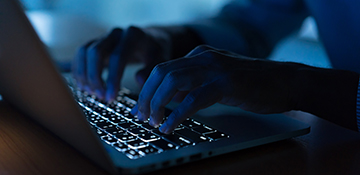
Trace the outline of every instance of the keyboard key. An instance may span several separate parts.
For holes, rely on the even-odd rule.
[[[188,117],[188,119],[182,122],[182,126],[183,125],[190,128],[195,127],[202,126],[202,124],[201,123],[196,121],[192,119],[189,119]]]
[[[101,114],[105,109],[98,106],[94,106],[90,109],[93,111],[99,114]]]
[[[208,138],[205,137],[187,128],[184,128],[180,130],[177,130],[174,132],[190,140],[195,143],[204,142],[204,141],[208,141]]]
[[[96,123],[100,121],[98,120],[103,120],[103,118],[97,115],[93,114],[91,114],[91,116],[87,118],[88,121],[94,123]]]
[[[184,136],[180,136],[176,134],[171,134],[163,136],[164,138],[173,143],[182,147],[185,146],[189,145],[193,145],[193,141],[192,143],[189,139],[182,137]]]
[[[148,146],[148,143],[143,141],[139,139],[134,140],[130,141],[127,142],[128,146],[129,147],[133,149],[137,149],[144,148]]]
[[[140,157],[141,156],[137,151],[130,149],[128,150],[127,150],[124,152],[126,156],[130,158],[131,159],[136,159]]]
[[[155,128],[149,125],[147,121],[140,121],[130,113],[131,109],[136,105],[136,101],[137,96],[131,96],[130,92],[126,89],[121,89],[116,100],[110,103],[103,101],[85,91],[80,91],[79,88],[72,88],[75,100],[78,102],[91,126],[96,132],[102,140],[111,145],[116,149],[124,154],[131,159],[135,159],[149,154],[153,154],[172,149],[177,149],[181,147],[197,143],[211,140],[214,141],[223,138],[228,138],[229,136],[224,133],[220,132],[193,119],[188,119],[178,126],[172,134],[168,135],[161,133],[158,128]],[[166,108],[164,116],[165,118],[171,114],[172,110]]]
[[[99,129],[96,129],[96,132],[98,136],[103,137],[101,136],[106,136],[107,134],[107,133]]]
[[[127,122],[125,123],[119,123],[118,126],[123,128],[124,129],[136,128],[137,126],[137,125],[131,122]]]
[[[97,113],[103,117],[107,118],[111,116],[112,113],[106,109],[102,108],[98,110]]]
[[[108,135],[106,136],[104,136],[100,138],[106,142],[106,143],[111,144],[117,142],[117,140],[112,137]]]
[[[212,133],[212,132],[216,132],[216,130],[205,125],[201,126],[192,128],[193,130],[201,134]]]
[[[161,139],[153,142],[150,143],[156,147],[161,149],[165,151],[165,150],[176,149],[177,147],[177,146],[165,140]]]
[[[143,123],[142,125],[141,123],[141,126],[149,130],[151,130],[156,129],[154,127],[147,123]],[[158,130],[158,129],[157,128],[157,130]]]
[[[123,118],[119,116],[116,116],[108,118],[110,122],[112,122],[116,124],[128,123],[126,122],[128,121]]]
[[[101,127],[99,126],[105,125],[112,124],[110,123],[106,120],[101,118],[102,119],[94,120],[93,122],[96,126]]]
[[[135,128],[132,128],[127,131],[136,136],[138,136],[136,135],[147,133],[148,131],[143,128],[139,127]]]
[[[125,130],[124,132],[124,130],[117,127],[113,127],[115,128],[111,128],[105,129],[105,131],[112,135],[115,135],[120,134],[126,132]]]
[[[160,152],[159,149],[156,148],[150,145],[149,146],[139,149],[138,150],[140,154],[145,155],[153,153],[158,153]]]
[[[106,103],[105,106],[106,106],[111,109],[112,109],[117,106],[116,102],[111,102],[113,103]]]
[[[206,134],[204,134],[204,135],[211,138],[211,139],[216,140],[223,138],[229,138],[229,136],[222,132],[218,131],[215,132]]]
[[[100,122],[96,123],[96,127],[97,126],[102,129],[106,130],[107,129],[115,128],[116,126],[113,124],[109,122],[103,122],[99,123]]]
[[[135,117],[131,120],[131,121],[140,125],[147,123],[148,123],[148,120],[142,121]]]
[[[100,114],[102,117],[107,118],[116,117],[117,115],[112,112],[109,111],[105,109],[103,109],[103,110]]]
[[[122,107],[116,106],[113,108],[111,109],[116,113],[123,115],[123,114],[126,109]]]
[[[152,133],[148,132],[147,133],[143,133],[138,135],[138,137],[142,140],[146,142],[150,142],[155,141],[159,139],[160,139],[160,137]]]
[[[132,141],[136,139],[136,136],[134,136],[127,132],[122,132],[124,133],[116,134],[115,135],[115,136],[118,140],[119,138],[119,141],[123,142],[127,142]]]
[[[128,148],[128,146],[123,143],[117,142],[112,145],[116,148],[114,149],[118,149],[117,150],[122,152],[127,150]]]
[[[130,120],[134,119],[135,117],[129,112],[131,111],[126,110],[124,112],[123,110],[121,114],[126,118]]]
[[[166,136],[166,134],[160,132],[159,129],[155,128],[156,129],[152,129],[151,132],[159,136]]]

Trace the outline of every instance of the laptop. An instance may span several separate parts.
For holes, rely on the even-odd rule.
[[[157,170],[191,162],[260,145],[278,141],[302,135],[311,131],[308,125],[280,114],[268,115],[261,115],[243,111],[237,108],[219,105],[215,105],[198,113],[185,121],[170,135],[165,135],[159,132],[157,128],[153,128],[146,122],[141,122],[129,113],[132,106],[136,104],[136,96],[126,89],[121,90],[115,102],[111,103],[106,103],[87,93],[79,90],[71,80],[66,80],[55,67],[51,58],[27,18],[19,2],[15,0],[0,0],[0,92],[4,99],[42,126],[63,140],[102,168],[113,174],[138,174]]]

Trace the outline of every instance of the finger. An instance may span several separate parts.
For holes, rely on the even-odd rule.
[[[152,98],[158,87],[161,83],[163,79],[168,72],[168,71],[172,69],[175,70],[179,64],[173,63],[176,61],[167,61],[169,62],[162,63],[157,65],[152,71],[149,76],[149,77],[144,84],[141,91],[139,95],[138,104],[138,118],[145,120],[149,118],[150,114],[150,101]]]
[[[204,68],[200,66],[185,68],[169,72],[165,77],[161,84],[159,86],[150,102],[150,125],[154,126],[158,126],[162,122],[164,115],[164,108],[179,91],[189,91],[194,89],[198,87],[203,84],[207,84],[209,77],[213,77],[211,71],[204,70]]]
[[[116,46],[114,50],[111,54],[109,60],[109,73],[108,77],[106,81],[106,98],[104,98],[108,101],[112,101],[115,98],[117,93],[120,88],[120,83],[123,73],[125,67],[128,60],[136,54],[139,43],[141,43],[145,37],[145,33],[141,31],[141,29],[134,27],[129,27],[128,29],[123,32],[121,42],[119,42]]]
[[[202,66],[208,64],[207,60],[205,59],[187,58],[180,58],[182,59],[178,59],[169,61],[159,64],[154,68],[150,74],[149,78],[146,81],[140,93],[138,101],[138,106],[139,114],[138,114],[141,118],[145,119],[149,118],[150,114],[150,102],[159,86],[163,80],[166,75],[167,74],[171,71],[184,68],[187,67],[198,66]],[[204,57],[210,56],[208,55],[204,55]]]
[[[203,53],[207,51],[215,50],[216,49],[207,45],[200,45],[196,47],[192,50],[186,55],[184,56],[185,58],[194,57]]]
[[[200,45],[195,48],[186,55],[183,57],[188,58],[196,57],[200,55],[203,57],[206,53],[209,53],[213,55],[217,54],[220,55],[231,57],[239,57],[239,55],[235,53],[225,50],[219,49],[206,45]],[[242,56],[242,58],[248,58],[243,56]]]
[[[219,92],[221,92],[215,83],[214,83],[199,87],[198,88],[190,92],[180,104],[179,106],[175,108],[164,123],[163,123],[159,129],[163,133],[169,134],[170,133],[181,123],[187,118],[195,114],[199,110],[210,106],[221,100],[222,94]],[[219,93],[214,93],[214,92],[218,92]]]
[[[105,91],[102,79],[101,78],[105,60],[110,51],[114,49],[115,45],[119,42],[121,36],[122,30],[120,29],[114,29],[108,36],[98,42],[92,44],[88,49],[86,53],[87,53],[87,80],[89,84],[90,89],[100,98],[103,99]]]
[[[130,113],[134,116],[136,116],[138,112],[138,105],[135,105],[131,110],[131,112]]]
[[[79,48],[75,57],[73,60],[72,67],[72,72],[73,76],[76,81],[78,86],[81,90],[85,90],[84,84],[85,85],[87,84],[86,65],[86,51],[89,46],[95,42],[97,41],[95,40],[91,40],[93,41],[90,41],[83,46]]]

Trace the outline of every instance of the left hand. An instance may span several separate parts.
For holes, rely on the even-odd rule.
[[[137,114],[139,119],[144,120],[150,118],[150,124],[154,126],[159,126],[163,119],[164,113],[164,108],[178,92],[187,91],[189,92],[180,104],[172,112],[161,126],[160,131],[167,134],[171,132],[183,121],[201,109],[208,107],[218,102],[223,104],[240,107],[245,110],[257,113],[278,113],[288,111],[294,108],[296,104],[297,94],[296,70],[305,65],[294,63],[278,62],[260,59],[248,58],[229,52],[212,48],[207,46],[199,46],[182,58],[158,64],[153,70],[145,83],[139,96],[138,105],[132,110],[133,114]]]

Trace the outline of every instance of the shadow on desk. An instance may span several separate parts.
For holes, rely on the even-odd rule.
[[[315,174],[359,174],[360,170],[360,134],[340,127],[321,119],[311,115],[303,113],[294,113],[297,115],[288,115],[292,117],[307,123],[311,125],[311,132],[306,135],[239,151],[167,169],[151,173],[155,175],[170,174],[194,174],[198,175],[205,174],[274,174],[278,175]],[[14,175],[25,174],[50,174],[55,175],[62,174],[84,174],[88,175],[97,174],[97,175],[106,174],[103,170],[92,163],[67,144],[14,109],[3,101],[0,102],[0,174]]]

